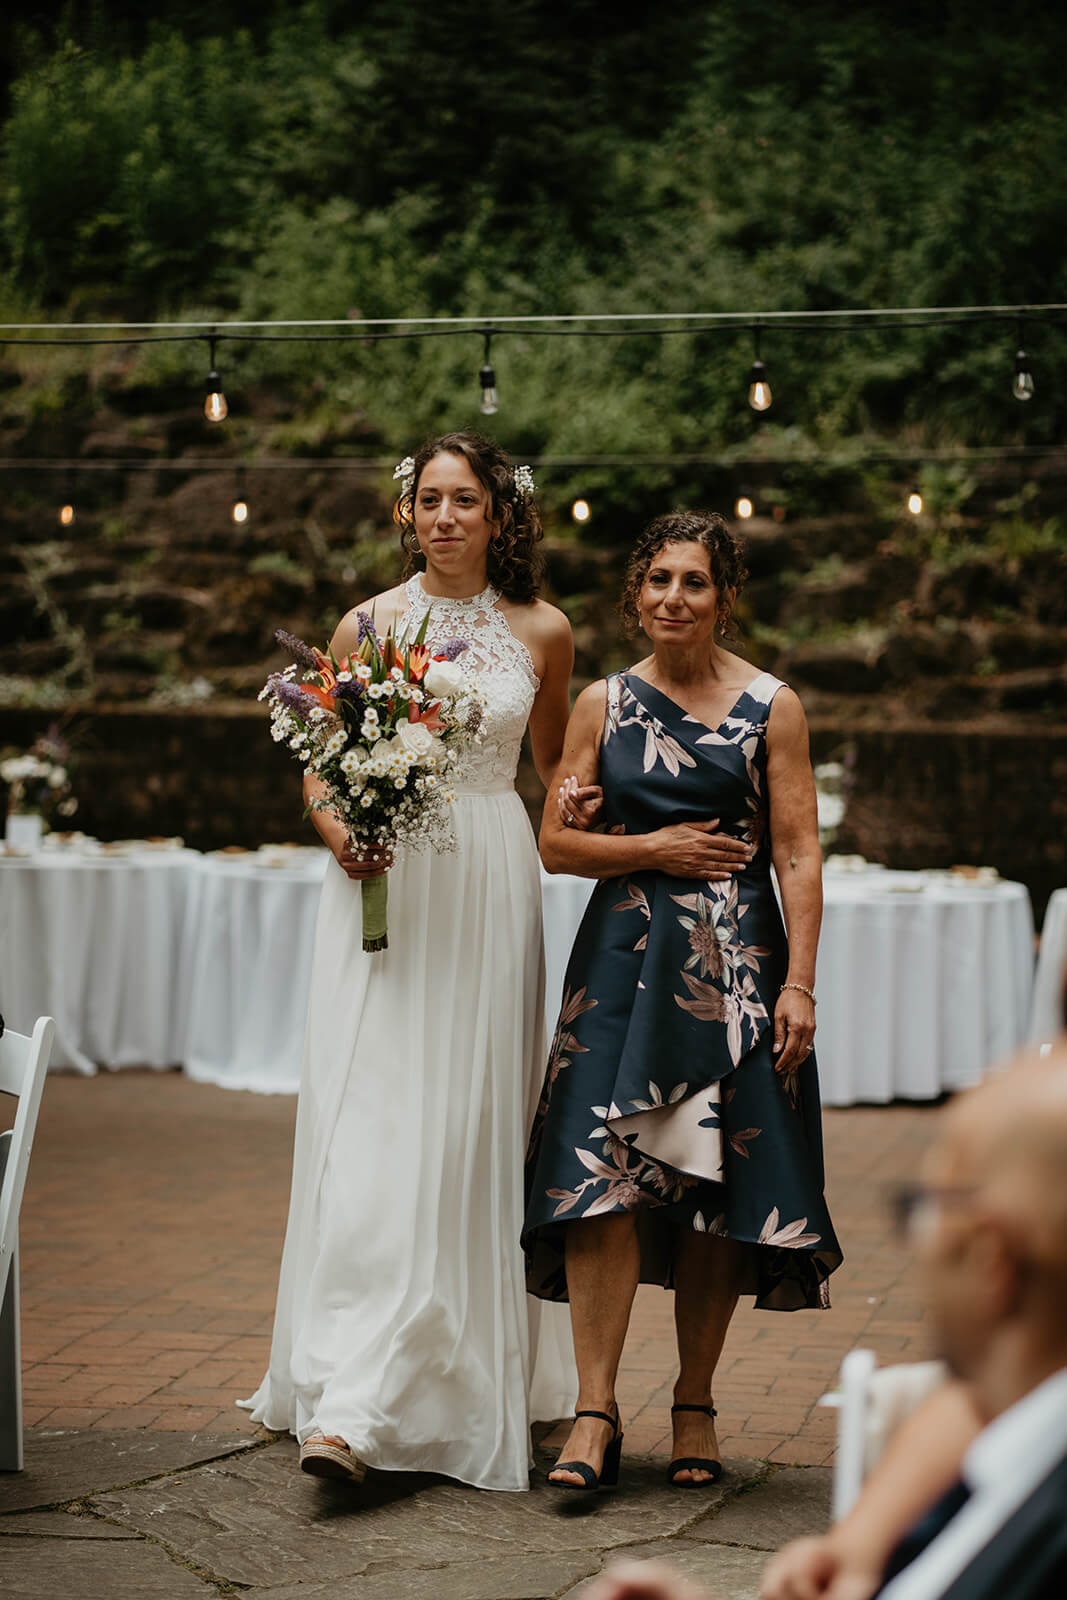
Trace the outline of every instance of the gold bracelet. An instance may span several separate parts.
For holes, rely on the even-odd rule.
[[[782,984],[780,992],[790,989],[798,990],[808,997],[811,1001],[813,1006],[817,1005],[816,997],[813,991],[808,987],[798,983],[792,982]]]

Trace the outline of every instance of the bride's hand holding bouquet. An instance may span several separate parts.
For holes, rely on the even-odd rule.
[[[426,620],[411,640],[390,630],[380,639],[371,616],[359,613],[359,646],[339,661],[279,629],[276,638],[295,658],[295,664],[269,678],[259,698],[270,702],[272,738],[287,745],[313,783],[307,810],[329,813],[343,830],[344,842],[321,829],[343,869],[362,885],[363,948],[370,951],[387,949],[387,875],[396,845],[443,850],[455,848],[447,805],[455,797],[450,777],[462,754],[480,739],[485,704],[478,684],[457,661],[468,645],[459,639],[432,653],[425,643]]]

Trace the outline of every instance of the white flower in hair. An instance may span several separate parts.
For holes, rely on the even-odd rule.
[[[526,498],[531,497],[535,491],[535,485],[532,470],[528,465],[520,465],[515,467],[513,476],[516,492]]]
[[[394,470],[393,477],[394,481],[400,480],[401,494],[408,494],[413,491],[415,482],[415,462],[414,457],[409,455],[399,462]]]

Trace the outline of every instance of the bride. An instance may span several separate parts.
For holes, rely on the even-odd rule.
[[[367,1469],[432,1471],[487,1489],[527,1489],[530,1417],[555,1418],[571,1410],[576,1385],[567,1326],[526,1296],[519,1240],[523,1211],[522,1152],[545,1057],[539,869],[533,834],[513,783],[521,740],[527,726],[539,776],[549,786],[562,749],[574,646],[566,617],[536,597],[540,527],[529,468],[514,468],[498,446],[472,433],[452,433],[428,442],[396,470],[403,483],[396,509],[410,577],[342,617],[330,644],[338,659],[358,646],[360,612],[371,612],[381,635],[392,623],[413,633],[428,613],[427,643],[468,642],[460,661],[477,674],[488,702],[484,740],[456,778],[455,853],[398,852],[389,876],[389,948],[364,954],[358,882],[382,871],[383,860],[359,853],[332,812],[311,812],[331,854],[319,911],[295,1143],[292,1190],[268,1374],[246,1407],[268,1428],[296,1433],[304,1472],[359,1481]]]

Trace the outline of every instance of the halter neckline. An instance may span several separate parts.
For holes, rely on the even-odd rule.
[[[481,610],[493,605],[499,597],[499,592],[490,582],[478,593],[472,596],[457,597],[445,595],[433,595],[428,593],[423,586],[421,573],[415,573],[408,581],[409,597],[418,599],[428,605],[444,604],[444,605]]]

